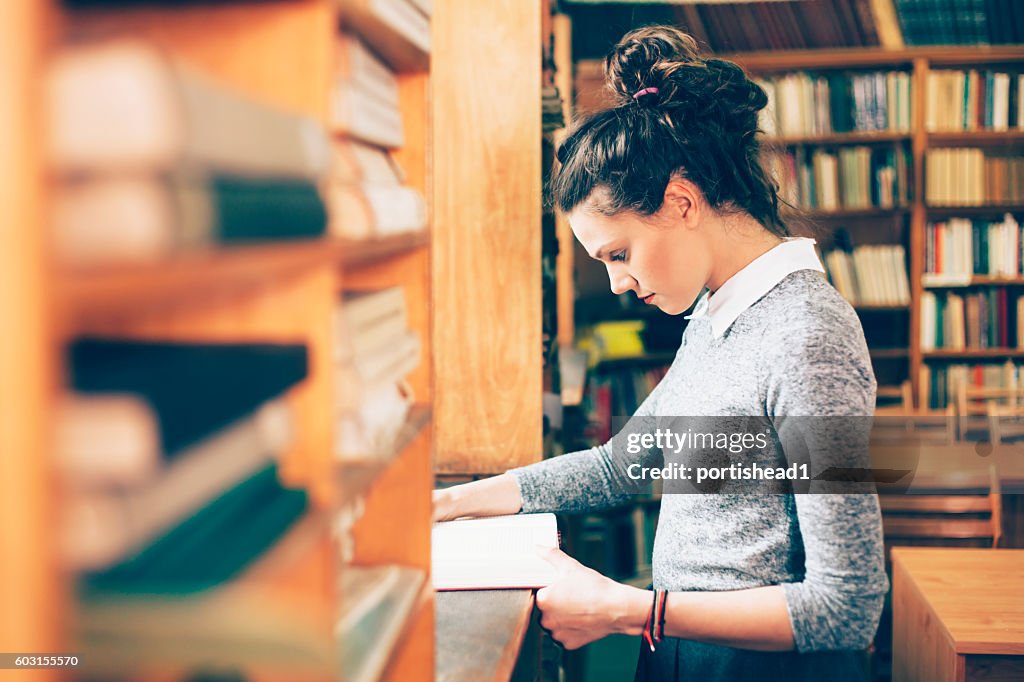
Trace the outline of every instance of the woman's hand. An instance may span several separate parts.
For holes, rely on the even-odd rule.
[[[537,549],[547,561],[557,569],[557,577],[553,583],[537,592],[536,603],[542,614],[541,625],[550,632],[554,639],[568,649],[576,649],[609,635],[618,633],[636,635],[641,634],[651,603],[651,592],[618,583],[584,566],[556,548]]]
[[[518,484],[513,476],[507,473],[497,476],[433,491],[433,522],[450,520],[461,517],[478,517],[517,514],[521,509],[523,503]]]

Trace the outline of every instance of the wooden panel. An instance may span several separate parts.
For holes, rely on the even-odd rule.
[[[1020,682],[1024,677],[1024,658],[1008,656],[965,656],[965,679],[981,682]]]
[[[436,598],[436,682],[505,682],[510,679],[529,623],[533,605],[533,592],[526,590],[439,592]]]
[[[337,12],[330,3],[319,0],[273,0],[265,2],[202,4],[192,2],[145,7],[92,8],[75,11],[69,23],[75,36],[130,36],[148,38],[211,74],[256,97],[289,109],[306,113],[320,120],[326,120]]]
[[[430,458],[431,430],[427,428],[411,443],[407,449],[377,480],[370,493],[366,496],[363,516],[354,524],[353,535],[355,547],[354,564],[367,565],[395,563],[430,571],[430,525],[428,521],[431,515]]]
[[[434,160],[433,211],[434,216],[433,277],[435,324],[434,353],[436,380],[437,470],[444,472],[496,472],[538,460],[542,452],[541,245],[540,4],[517,1],[439,0],[434,7],[434,52],[432,66],[434,91],[446,95],[432,98],[433,148],[439,151]]]
[[[566,217],[556,210],[555,220],[558,251],[556,266],[557,300],[557,327],[558,345],[569,346],[575,342],[575,327],[574,236]],[[572,121],[574,105],[572,49],[572,26],[570,16],[563,14],[558,14],[553,17],[554,62],[556,70],[555,79],[563,105],[563,117],[567,125]],[[555,132],[554,141],[557,149],[565,138],[566,128]]]
[[[434,615],[434,593],[428,581],[424,588],[418,607],[396,647],[390,662],[382,677],[382,682],[404,682],[411,680],[430,679],[429,671],[434,669],[435,620]]]
[[[334,405],[333,300],[336,288],[334,267],[325,265],[302,274],[268,280],[263,287],[240,295],[229,292],[210,296],[202,302],[190,300],[181,305],[170,303],[123,319],[111,318],[96,321],[87,328],[91,333],[150,339],[305,343],[309,349],[309,376],[291,395],[297,420],[296,443],[282,463],[282,478],[291,485],[309,484],[316,504],[328,504],[333,498],[333,411],[324,407]]]
[[[956,657],[947,634],[910,577],[900,559],[904,549],[894,549],[893,554],[893,661],[892,676],[893,682],[933,682],[938,680],[949,681],[956,679]]]
[[[936,621],[941,622],[957,654],[1015,655],[1024,657],[1024,574],[1020,571],[1024,563],[1024,550],[997,550],[954,548],[893,548],[894,573],[904,572],[903,579],[912,584],[903,586],[908,594],[919,595]]]
[[[41,216],[45,193],[39,149],[39,104],[36,89],[47,40],[44,28],[51,19],[48,4],[34,0],[12,0],[0,4],[0,144],[5,159],[0,166],[0,350],[0,526],[0,639],[6,652],[61,652],[64,638],[61,602],[67,598],[66,585],[60,580],[51,543],[53,523],[53,486],[47,421],[58,371],[57,350],[51,331],[45,236]],[[57,679],[55,671],[37,671],[30,677],[41,680]]]
[[[181,254],[155,264],[135,265],[61,272],[55,283],[57,302],[62,322],[68,334],[81,333],[112,318],[151,313],[155,306],[201,304],[213,297],[230,297],[265,288],[269,282],[323,266],[330,266],[344,258],[345,245],[329,240],[304,240],[291,243],[272,243]]]

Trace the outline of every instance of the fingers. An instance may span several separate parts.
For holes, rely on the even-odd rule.
[[[535,545],[535,550],[540,557],[557,569],[569,569],[574,568],[579,565],[577,561],[566,554],[556,547],[540,545]]]

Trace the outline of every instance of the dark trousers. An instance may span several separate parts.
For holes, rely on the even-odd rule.
[[[653,654],[642,640],[634,682],[864,682],[869,679],[865,651],[841,651],[801,654],[794,652],[764,652],[744,650],[680,639],[666,638],[658,646]]]

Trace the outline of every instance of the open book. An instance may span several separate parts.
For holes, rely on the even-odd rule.
[[[432,579],[435,590],[458,590],[544,587],[553,581],[556,571],[538,552],[537,546],[558,547],[558,534],[555,516],[549,513],[502,516],[477,519],[464,519],[434,524],[432,534]]]

